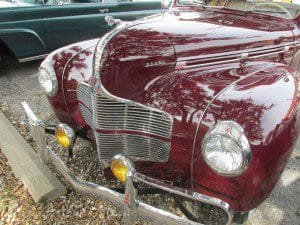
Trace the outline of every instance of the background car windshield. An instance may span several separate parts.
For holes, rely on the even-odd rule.
[[[6,0],[9,2],[16,3],[20,3],[35,4],[43,4],[43,0]]]
[[[221,0],[178,0],[178,5],[198,5],[219,6],[223,6],[227,8],[237,9],[238,10],[255,12],[285,18],[293,18],[297,17],[300,13],[300,0],[289,0],[267,1],[245,0],[227,0],[229,1]]]

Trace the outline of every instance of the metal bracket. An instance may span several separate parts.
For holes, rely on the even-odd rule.
[[[137,208],[138,204],[137,197],[137,189],[134,187],[133,174],[136,172],[132,169],[127,172],[126,179],[125,189],[124,200],[125,207],[123,215],[123,220],[124,224],[129,225],[134,224],[134,223],[137,219]]]

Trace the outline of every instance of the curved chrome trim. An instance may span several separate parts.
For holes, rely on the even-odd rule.
[[[228,219],[226,225],[231,224],[233,217],[233,211],[228,203],[223,201],[220,199],[213,197],[189,190],[178,187],[165,183],[153,178],[151,178],[137,172],[136,172],[132,175],[133,179],[141,182],[151,186],[165,191],[173,194],[193,200],[201,202],[212,205],[218,207],[222,209],[227,213]]]

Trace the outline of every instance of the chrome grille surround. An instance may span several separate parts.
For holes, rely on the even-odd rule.
[[[135,23],[121,24],[101,38],[96,47],[94,59],[93,89],[91,86],[82,83],[78,85],[77,95],[78,97],[80,110],[85,121],[90,125],[92,116],[92,121],[91,128],[93,129],[97,145],[98,154],[101,161],[110,160],[115,154],[123,154],[133,160],[151,161],[158,162],[164,162],[168,161],[170,154],[171,136],[173,119],[171,115],[163,111],[129,100],[115,96],[109,93],[102,84],[100,77],[100,67],[103,51],[109,41],[119,32],[126,28],[141,22],[133,22]],[[87,106],[93,112],[90,116]]]
[[[131,104],[131,101],[121,102],[107,97],[98,93],[93,93],[91,86],[90,86],[85,83],[79,83],[77,90],[77,97],[79,101],[79,106],[81,114],[87,124],[94,129],[95,136],[98,144],[98,154],[101,160],[109,160],[115,155],[121,153],[135,160],[140,160],[160,162],[166,162],[169,157],[172,122],[171,118],[166,113],[138,104]],[[116,131],[119,131],[123,133],[113,133]],[[100,131],[111,132],[109,133],[104,133]],[[135,133],[125,133],[129,131]],[[94,114],[91,113],[93,109]]]

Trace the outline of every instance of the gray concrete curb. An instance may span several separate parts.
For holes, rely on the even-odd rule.
[[[51,172],[47,167],[43,166],[40,162],[37,154],[32,148],[24,139],[8,120],[3,113],[0,112],[0,148],[3,152],[8,160],[8,162],[12,169],[16,177],[22,181],[29,192],[33,198],[35,202],[39,202],[50,201],[55,199],[65,194],[66,193],[66,189],[63,185]]]

